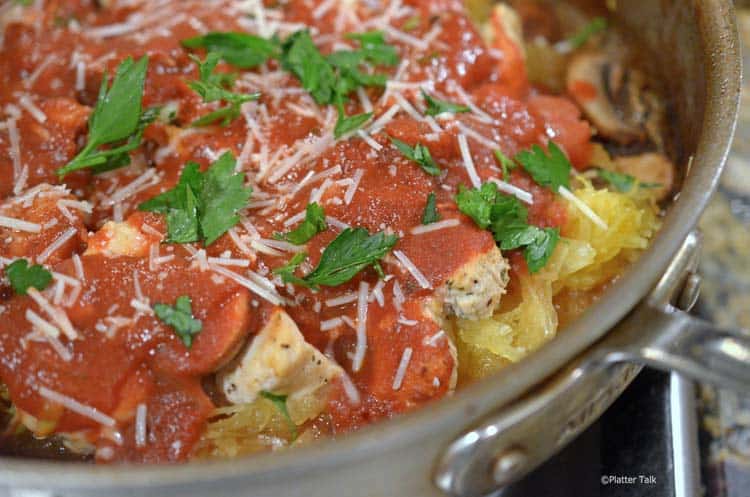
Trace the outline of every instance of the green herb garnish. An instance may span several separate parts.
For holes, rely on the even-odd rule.
[[[33,287],[40,291],[45,289],[52,282],[52,274],[41,265],[33,265],[29,266],[29,262],[25,259],[17,259],[5,267],[5,272],[15,293],[19,295],[26,295],[28,288]]]
[[[193,317],[190,297],[184,295],[177,298],[174,306],[158,303],[153,305],[154,312],[159,319],[167,325],[172,327],[176,335],[180,338],[187,348],[191,348],[194,338],[202,329],[202,322]]]
[[[307,259],[307,253],[298,253],[293,256],[286,264],[273,270],[273,273],[280,276],[283,282],[295,284],[308,287],[310,286],[305,280],[294,275],[299,266]]]
[[[427,174],[434,176],[439,176],[442,172],[431,156],[429,149],[418,142],[413,148],[404,142],[400,140],[390,137],[392,143],[405,157],[419,165]]]
[[[346,116],[344,111],[340,109],[337,121],[334,130],[334,137],[337,139],[362,127],[372,116],[372,112],[359,114],[350,116]]]
[[[636,184],[636,178],[630,175],[609,170],[603,169],[598,169],[597,173],[600,178],[608,183],[617,191],[622,193],[626,193],[632,190],[632,189]]]
[[[440,100],[432,97],[423,90],[421,92],[427,106],[425,114],[430,116],[434,116],[445,113],[449,113],[453,114],[470,112],[471,109],[467,106],[455,104],[451,102]]]
[[[559,240],[559,230],[552,228],[541,228],[527,224],[528,212],[524,205],[516,198],[501,194],[494,183],[485,183],[478,189],[467,189],[460,187],[456,200],[459,210],[471,218],[480,228],[490,230],[499,246],[503,250],[523,249],[523,254],[530,272],[535,274],[546,264]]]
[[[298,434],[297,427],[289,413],[287,403],[288,395],[278,395],[264,390],[260,391],[260,396],[272,402],[274,405],[280,412],[287,423],[290,429],[292,437],[292,441],[296,440]]]
[[[384,35],[382,31],[370,31],[362,33],[350,33],[346,35],[346,38],[358,41],[360,44],[360,49],[354,52],[359,56],[361,60],[376,65],[393,66],[397,65],[399,60],[397,51],[395,47],[387,44]]]
[[[183,45],[189,48],[205,48],[210,52],[214,52],[229,63],[241,68],[249,68],[261,64],[270,58],[278,58],[282,68],[293,74],[318,105],[335,105],[339,114],[334,133],[337,139],[359,128],[373,116],[369,113],[347,116],[344,109],[350,94],[361,87],[384,87],[388,78],[383,74],[374,74],[363,69],[375,65],[393,66],[399,62],[396,48],[387,44],[382,32],[350,33],[346,37],[360,43],[359,49],[338,51],[324,56],[315,45],[308,30],[301,30],[292,34],[282,42],[276,38],[266,39],[239,33],[224,33],[216,32],[182,41]],[[226,119],[231,110],[224,110],[218,115],[211,115],[212,122]]]
[[[562,150],[554,142],[549,141],[547,153],[540,145],[533,145],[530,150],[521,152],[516,155],[515,160],[531,175],[535,182],[556,192],[562,187],[569,188],[570,176],[572,165]]]
[[[192,57],[199,67],[200,80],[188,82],[188,86],[201,96],[205,103],[220,101],[226,102],[226,106],[220,108],[192,122],[191,126],[197,127],[209,125],[220,121],[222,126],[226,126],[240,115],[240,108],[243,103],[260,98],[260,93],[242,94],[235,93],[229,90],[235,82],[236,75],[232,74],[213,72],[221,57],[217,52],[210,52],[204,62],[196,57]]]
[[[606,19],[602,17],[597,17],[585,26],[577,33],[567,40],[566,44],[576,50],[580,48],[588,42],[591,37],[606,30],[608,26],[608,23]]]
[[[281,44],[282,52],[280,60],[283,68],[296,76],[305,90],[309,92],[317,104],[329,104],[334,102],[334,98],[337,78],[332,67],[316,47],[307,29],[293,33]]]
[[[267,39],[245,33],[229,32],[212,32],[207,34],[183,40],[182,45],[190,49],[201,48],[219,54],[223,60],[241,69],[251,69],[264,63],[270,58],[276,57],[279,52],[279,42],[276,38]]]
[[[663,186],[661,183],[649,183],[639,182],[634,176],[614,171],[599,168],[597,171],[598,176],[616,190],[621,193],[628,193],[636,186],[643,189],[648,189],[659,188]]]
[[[228,151],[209,167],[205,173],[200,172],[199,164],[192,162],[188,162],[182,172],[178,184],[173,188],[139,205],[139,210],[166,214],[168,232],[167,241],[177,243],[188,243],[202,240],[208,246],[240,221],[237,212],[246,206],[253,189],[244,187],[245,173],[235,173],[236,159]]]
[[[108,89],[109,77],[104,74],[97,101],[89,120],[89,128],[86,146],[81,151],[73,160],[56,172],[60,177],[77,170],[94,167],[106,170],[124,166],[130,163],[129,153],[140,145],[145,127],[157,117],[159,111],[152,109],[142,112],[142,97],[149,57],[145,56],[135,63],[130,57],[119,64],[110,89]],[[100,149],[105,145],[110,145],[109,149]]]
[[[435,193],[430,193],[427,198],[426,205],[420,222],[424,225],[428,225],[437,222],[441,220],[441,216],[437,209],[436,204],[436,197]]]
[[[281,66],[296,76],[318,104],[331,104],[336,106],[339,116],[333,133],[337,139],[359,128],[373,116],[370,112],[347,117],[344,107],[351,93],[360,87],[385,86],[387,79],[385,75],[365,72],[361,69],[367,65],[395,65],[398,61],[397,53],[394,47],[387,45],[381,32],[353,33],[346,36],[360,42],[360,49],[352,51],[337,51],[327,56],[322,55],[314,44],[307,29],[294,33],[282,43]]]
[[[456,202],[460,211],[468,216],[482,229],[487,229],[490,225],[492,221],[491,212],[496,200],[499,195],[496,184],[490,182],[482,184],[480,189],[472,189],[460,188],[456,197]]]
[[[284,234],[277,233],[273,235],[275,239],[287,241],[295,245],[302,245],[308,242],[312,237],[321,232],[325,231],[328,227],[326,222],[324,209],[318,203],[314,202],[307,205],[304,221],[296,228],[288,233]]]
[[[504,154],[501,150],[494,150],[493,152],[497,161],[500,163],[502,170],[503,176],[503,180],[507,182],[510,176],[510,171],[516,168],[516,163],[511,159]]]
[[[325,249],[316,268],[304,278],[299,278],[293,275],[294,270],[299,266],[307,255],[298,254],[286,265],[273,271],[282,277],[283,281],[311,288],[317,288],[321,286],[336,286],[348,282],[357,274],[368,266],[374,266],[377,272],[379,268],[378,262],[393,248],[399,237],[381,232],[371,235],[363,228],[347,228],[340,233]]]

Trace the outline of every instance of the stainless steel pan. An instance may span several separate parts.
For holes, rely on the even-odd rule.
[[[731,0],[620,0],[616,6],[616,18],[635,36],[675,99],[674,125],[684,152],[683,159],[694,156],[679,197],[651,248],[624,278],[581,318],[535,354],[496,377],[471,385],[451,398],[389,422],[382,423],[342,439],[263,456],[230,461],[156,467],[93,466],[0,458],[0,496],[213,496],[437,496],[441,495],[478,496],[491,493],[528,472],[571,440],[609,405],[642,365],[679,371],[690,377],[750,392],[750,339],[744,333],[718,330],[683,313],[694,301],[699,280],[694,271],[699,239],[692,231],[718,181],[732,139],[739,100],[741,65]]]

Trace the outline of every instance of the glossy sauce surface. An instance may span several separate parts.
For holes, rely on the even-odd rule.
[[[242,116],[226,127],[191,128],[188,124],[216,107],[206,104],[185,83],[197,78],[197,67],[179,41],[209,31],[258,31],[258,23],[239,10],[239,2],[132,2],[132,7],[95,8],[90,1],[45,1],[43,10],[28,8],[7,25],[0,55],[0,102],[21,137],[18,158],[9,132],[0,132],[0,191],[11,203],[23,166],[28,170],[21,191],[44,182],[60,183],[55,171],[74,157],[86,132],[88,115],[105,71],[111,74],[124,57],[150,55],[143,105],[178,105],[173,124],[155,123],[147,128],[145,144],[134,153],[132,166],[94,176],[86,172],[66,176],[70,198],[90,202],[92,213],[75,212],[76,236],[47,261],[53,270],[79,282],[75,300],[56,299],[54,287],[43,294],[62,309],[79,335],[77,340],[59,339],[72,358],[65,361],[45,339],[29,339],[28,309],[44,314],[30,297],[13,297],[4,302],[0,328],[0,380],[8,385],[13,403],[38,420],[55,422],[55,432],[81,433],[96,446],[99,461],[179,461],[188,458],[217,400],[202,390],[201,384],[262,327],[274,304],[218,272],[200,266],[196,252],[204,247],[158,244],[166,228],[160,216],[137,214],[137,205],[174,186],[186,161],[197,161],[204,170],[224,151],[232,151],[255,191],[250,205],[242,213],[242,222],[206,249],[206,257],[245,260],[245,267],[224,266],[237,275],[268,279],[308,342],[330,355],[345,369],[362,397],[358,404],[337,384],[327,410],[337,434],[440,398],[450,392],[456,361],[447,336],[425,310],[454,272],[496,245],[490,234],[459,213],[453,199],[459,185],[472,185],[457,139],[469,127],[468,143],[480,179],[503,178],[489,144],[497,144],[507,156],[554,138],[577,167],[589,163],[591,130],[568,99],[538,94],[527,82],[519,47],[500,35],[492,47],[483,41],[458,2],[423,0],[369,8],[332,7],[320,15],[321,2],[297,0],[265,6],[269,21],[284,36],[307,25],[323,54],[345,41],[344,33],[387,28],[408,36],[385,36],[399,51],[401,66],[383,69],[395,83],[352,100],[348,113],[363,112],[365,101],[373,105],[376,120],[402,97],[421,107],[420,87],[453,102],[470,101],[482,111],[436,118],[439,129],[403,110],[371,136],[379,150],[356,135],[336,142],[332,137],[335,109],[315,105],[293,77],[271,60],[259,70],[241,71],[234,91],[261,91],[261,100],[244,105]],[[430,282],[426,289],[391,254],[383,261],[382,306],[375,297],[368,303],[366,356],[361,370],[353,372],[350,359],[357,345],[356,329],[346,324],[321,332],[321,322],[343,316],[357,322],[357,301],[331,306],[329,300],[356,293],[364,281],[372,291],[380,279],[368,268],[348,283],[315,291],[281,284],[269,271],[286,263],[294,253],[269,243],[274,233],[290,231],[310,200],[317,199],[333,222],[304,247],[312,267],[344,225],[398,234],[397,246]],[[170,303],[187,294],[204,328],[188,350],[173,331],[137,304]],[[564,225],[566,209],[552,193],[536,185],[523,171],[513,170],[509,182],[533,195],[529,222],[546,228]],[[131,256],[84,255],[86,248],[106,247],[110,239],[94,233],[108,220],[127,221],[141,234],[144,250]],[[390,145],[389,137],[426,145],[444,174],[432,177]],[[36,257],[69,226],[64,216],[35,242],[14,250],[10,242],[0,246],[3,258]],[[114,425],[102,430],[101,424],[39,395],[40,386],[59,392],[114,419]],[[458,219],[458,226],[415,235],[429,193],[435,193],[442,220]],[[148,442],[142,446],[135,445],[135,411],[138,404],[147,404]],[[42,196],[37,195],[17,218],[47,217]],[[400,388],[393,388],[394,377],[407,347],[412,351]],[[47,117],[41,123],[19,104],[20,95],[30,99]],[[514,272],[525,271],[523,258],[509,254]],[[393,298],[396,284],[406,299],[401,305]],[[151,245],[165,261],[155,265]],[[80,255],[83,278],[71,257]],[[411,18],[419,19],[415,27],[403,28]],[[238,70],[220,63],[221,71]]]

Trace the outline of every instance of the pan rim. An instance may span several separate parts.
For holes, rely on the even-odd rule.
[[[693,173],[686,181],[678,199],[670,209],[662,228],[649,249],[605,295],[602,299],[552,341],[521,362],[502,371],[505,383],[502,389],[496,388],[497,375],[466,387],[453,396],[394,419],[381,422],[336,440],[321,441],[313,445],[292,450],[222,461],[191,462],[179,465],[142,465],[98,466],[75,463],[0,458],[0,486],[42,488],[52,485],[60,489],[140,488],[237,479],[245,482],[287,479],[356,462],[389,450],[393,451],[442,429],[452,429],[451,418],[464,417],[466,426],[491,410],[508,404],[557,371],[602,337],[639,303],[654,285],[698,220],[716,188],[730,149],[739,110],[742,67],[732,2],[728,0],[709,0],[702,3],[698,26],[703,42],[704,65],[713,69],[707,72],[706,91],[706,107],[695,154]]]

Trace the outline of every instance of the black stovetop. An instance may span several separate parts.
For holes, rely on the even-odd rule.
[[[684,497],[676,495],[673,467],[672,434],[670,411],[670,375],[650,370],[644,370],[624,393],[598,421],[559,454],[520,483],[506,490],[502,496],[519,497]],[[610,477],[626,477],[631,480],[621,479],[617,482],[602,483]]]

